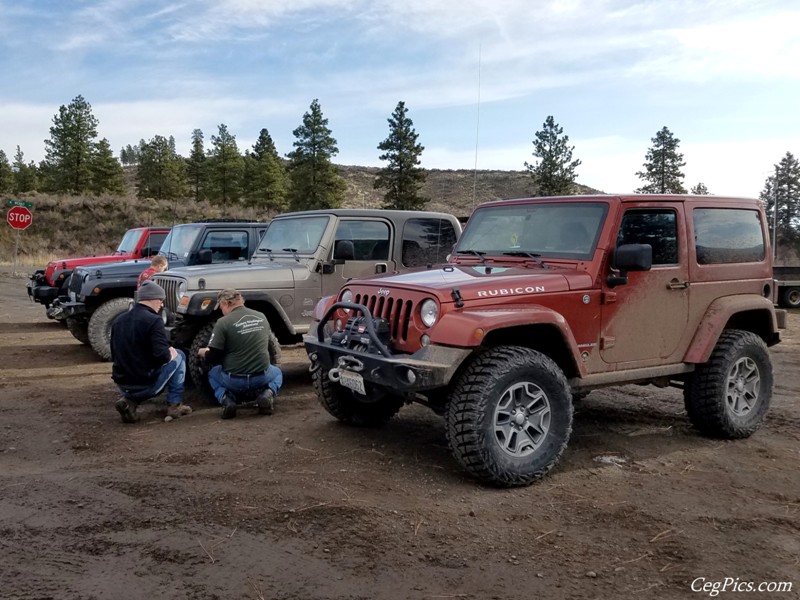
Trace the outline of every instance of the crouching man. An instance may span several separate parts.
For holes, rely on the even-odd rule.
[[[267,318],[260,312],[245,307],[242,295],[236,289],[224,289],[218,295],[218,304],[223,316],[216,323],[207,347],[198,350],[199,356],[212,366],[208,374],[208,380],[222,409],[222,419],[235,418],[238,403],[254,400],[260,414],[272,414],[275,396],[282,385],[283,377],[281,370],[270,362],[268,347],[271,331]]]
[[[191,407],[182,404],[186,367],[186,360],[183,352],[170,346],[165,326],[158,312],[164,305],[165,291],[155,282],[145,281],[138,290],[138,300],[131,309],[123,313],[114,320],[111,331],[112,378],[123,396],[114,404],[126,424],[139,420],[136,412],[138,404],[161,393],[166,389],[167,413],[169,420],[192,413]]]

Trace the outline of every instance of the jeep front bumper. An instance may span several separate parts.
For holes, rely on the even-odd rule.
[[[389,389],[396,394],[411,394],[441,387],[447,385],[462,361],[471,353],[471,349],[457,348],[437,345],[425,346],[413,354],[395,354],[378,340],[372,321],[371,313],[365,306],[346,302],[339,302],[332,305],[321,320],[315,331],[303,337],[303,342],[312,364],[312,369],[322,368],[329,378],[358,391],[358,378],[374,387]],[[375,350],[364,352],[342,345],[332,344],[330,338],[324,338],[325,325],[334,311],[339,308],[350,308],[361,312],[366,317],[367,329],[362,335],[368,335],[373,342],[369,347]],[[347,371],[345,379],[340,380],[342,371]]]

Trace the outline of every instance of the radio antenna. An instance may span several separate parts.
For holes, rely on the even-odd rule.
[[[481,90],[481,63],[482,47],[479,43],[478,72],[477,109],[476,124],[476,139],[475,146],[474,167],[473,188],[472,207],[474,210],[476,199],[477,170],[479,138],[480,118],[480,106],[481,98],[480,94]]]

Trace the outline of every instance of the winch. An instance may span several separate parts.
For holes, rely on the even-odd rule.
[[[379,353],[378,349],[375,345],[368,332],[367,321],[367,317],[362,315],[348,318],[343,330],[334,332],[331,337],[331,344],[357,350],[362,352]],[[388,347],[391,342],[390,324],[388,320],[381,318],[373,318],[372,323],[376,336],[379,342]]]

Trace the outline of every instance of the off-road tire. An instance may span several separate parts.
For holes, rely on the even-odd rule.
[[[690,421],[701,433],[713,437],[731,439],[748,437],[758,429],[764,421],[770,405],[773,383],[773,372],[768,350],[763,340],[754,333],[740,330],[726,330],[721,335],[708,361],[698,366],[684,390],[684,403]]]
[[[320,403],[327,412],[339,420],[351,425],[371,427],[377,427],[383,425],[396,415],[404,403],[404,398],[373,389],[367,384],[365,385],[370,398],[362,400],[360,395],[330,380],[326,370],[319,368],[312,375],[312,384]]]
[[[81,317],[67,317],[64,321],[70,333],[81,343],[88,346],[90,343],[88,332],[88,319]]]
[[[200,359],[198,353],[199,349],[206,347],[211,337],[216,320],[214,320],[203,326],[193,338],[191,346],[187,355],[187,367],[191,380],[196,388],[210,392],[211,388],[207,378],[208,370],[204,360]],[[270,363],[277,366],[280,364],[282,353],[280,344],[275,334],[271,332],[270,336],[268,349],[270,358]]]
[[[91,347],[99,357],[106,361],[111,360],[111,329],[113,322],[118,316],[131,308],[133,301],[131,298],[123,297],[113,298],[103,303],[94,311],[89,319],[88,328],[88,336]]]
[[[800,307],[800,287],[787,287],[781,292],[779,305],[784,308],[796,308]]]
[[[570,388],[562,371],[550,358],[539,352],[525,347],[501,346],[476,355],[463,371],[452,388],[445,416],[447,441],[454,457],[465,470],[486,483],[503,487],[527,485],[547,474],[557,463],[566,448],[572,429],[573,410]],[[510,413],[507,421],[504,415]]]

